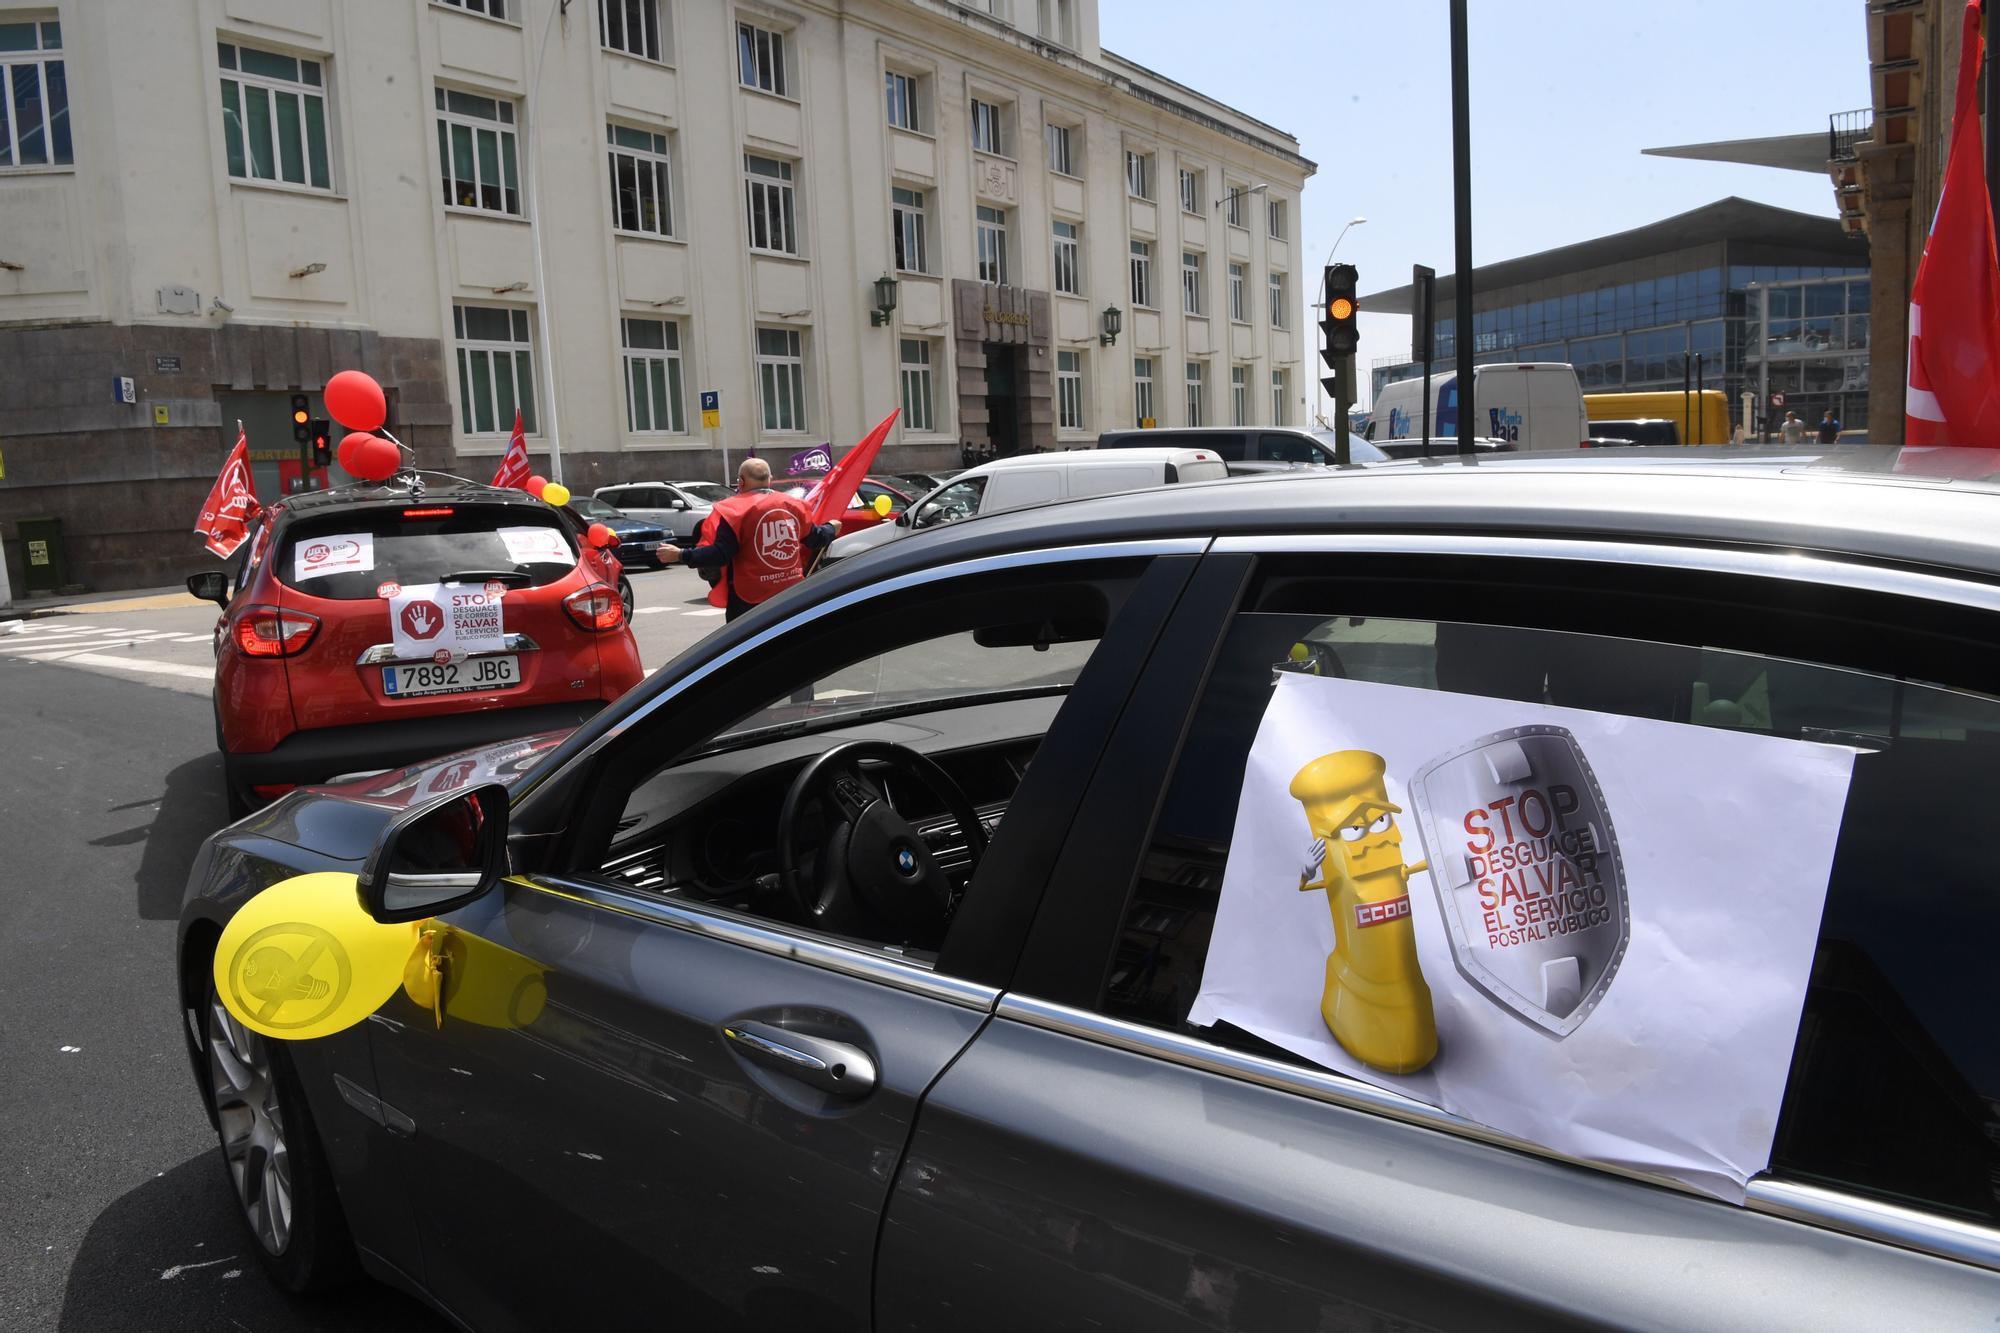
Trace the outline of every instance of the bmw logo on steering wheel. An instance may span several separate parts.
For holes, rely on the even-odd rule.
[[[905,876],[915,873],[917,863],[913,852],[909,847],[898,848],[896,855],[896,866]]]

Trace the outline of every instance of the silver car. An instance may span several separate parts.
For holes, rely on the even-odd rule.
[[[734,492],[717,483],[683,481],[679,482],[635,482],[597,488],[593,494],[633,517],[645,519],[664,528],[675,542],[684,546],[693,544],[701,525],[714,505]]]
[[[795,586],[720,629],[577,730],[287,798],[210,838],[193,866],[179,930],[182,1003],[194,1069],[255,1252],[274,1281],[304,1290],[362,1271],[412,1290],[465,1327],[770,1329],[1987,1328],[2000,1304],[2000,977],[1990,844],[2000,775],[2000,486],[1976,469],[1946,486],[1896,475],[1894,451],[1779,462],[1644,452],[1483,458],[1163,488],[1000,515],[887,547]],[[1568,1157],[1294,1056],[1226,1023],[1192,1025],[1253,734],[1288,670],[1852,747],[1857,755],[1812,956],[1772,960],[1809,978],[1791,1057],[1759,1075],[1781,1104],[1768,1163],[1736,1203],[1699,1194],[1641,1165],[1609,1125],[1596,1155]],[[216,943],[232,912],[266,884],[317,869],[348,873],[377,920],[426,922],[408,980],[363,1022],[307,1042],[252,1035],[216,1000]],[[1662,1030],[1757,998],[1687,989],[1643,1022]],[[1727,824],[1781,817],[1782,789],[1759,811],[1710,804]],[[319,975],[265,962],[294,991]]]

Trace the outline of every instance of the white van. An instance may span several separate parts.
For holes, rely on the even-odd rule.
[[[1577,450],[1591,433],[1574,367],[1566,363],[1503,363],[1475,366],[1473,400],[1475,435],[1508,441],[1515,450]],[[1422,379],[1409,379],[1385,385],[1370,407],[1369,438],[1376,443],[1422,436]],[[1457,375],[1453,373],[1434,377],[1430,435],[1435,444],[1455,440],[1458,428]]]
[[[1068,499],[1144,489],[1169,484],[1225,479],[1228,467],[1214,450],[1191,448],[1153,448],[1023,454],[995,460],[957,474],[901,514],[893,524],[885,523],[837,539],[827,550],[822,564],[848,558],[913,532],[987,514]]]

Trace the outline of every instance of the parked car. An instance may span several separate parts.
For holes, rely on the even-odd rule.
[[[664,568],[658,550],[668,542],[667,532],[659,523],[628,514],[597,496],[572,496],[567,506],[580,518],[586,528],[592,523],[602,523],[618,537],[617,556],[624,564],[644,568]]]
[[[966,518],[1057,501],[1179,483],[1220,480],[1229,475],[1218,455],[1206,449],[1169,447],[1148,449],[1085,450],[1017,455],[985,463],[960,473],[892,522],[837,537],[820,564],[824,568],[920,530],[958,522]]]
[[[729,488],[713,482],[631,482],[599,488],[593,494],[634,518],[657,524],[664,528],[676,544],[686,546],[694,544],[701,524],[713,506],[733,493]]]
[[[1187,448],[1207,450],[1219,457],[1233,475],[1253,475],[1307,466],[1324,467],[1337,466],[1337,437],[1333,431],[1314,431],[1288,427],[1179,427],[1112,431],[1099,435],[1098,449],[1134,449]],[[1389,456],[1358,434],[1349,433],[1349,464],[1381,462]]]
[[[913,498],[909,492],[893,484],[891,479],[870,475],[861,482],[850,505],[839,517],[842,533],[847,534],[864,531],[893,520],[909,508]],[[822,479],[817,475],[774,477],[770,488],[802,498]],[[877,500],[887,497],[886,513],[877,508]]]
[[[1386,457],[1399,460],[1428,457],[1439,457],[1455,453],[1458,445],[1457,437],[1441,438],[1434,435],[1430,440],[1427,452],[1423,438],[1407,437],[1371,442],[1373,447],[1382,452]],[[1480,455],[1515,451],[1515,446],[1508,440],[1489,437],[1474,437],[1474,452]]]
[[[215,725],[230,808],[237,815],[300,785],[360,771],[395,767],[432,755],[582,721],[638,683],[643,673],[616,585],[558,511],[524,493],[424,474],[420,491],[404,479],[287,496],[266,506],[232,572],[211,571],[190,577],[188,591],[223,608],[216,629]],[[466,596],[493,597],[492,621],[481,625],[443,602],[399,603],[409,589],[457,584]],[[462,623],[484,647],[454,653],[451,644]],[[398,605],[410,611],[415,629],[391,624]]]
[[[1638,446],[1678,446],[1682,443],[1677,421],[1662,418],[1615,420],[1592,420],[1589,424],[1589,436],[1599,439],[1616,439]]]
[[[1989,847],[2000,760],[2000,486],[1908,486],[1887,470],[1572,451],[1148,490],[963,522],[803,582],[715,633],[556,744],[468,753],[459,785],[413,803],[413,772],[293,796],[208,840],[194,860],[178,934],[181,1025],[255,1256],[281,1286],[322,1286],[358,1262],[473,1328],[684,1325],[699,1328],[1429,1327],[1976,1328],[2000,1309],[2000,1077],[1989,1019],[2000,999]],[[1853,777],[1811,958],[1769,959],[1809,982],[1790,1059],[1744,1073],[1783,1096],[1769,1165],[1730,1203],[1635,1165],[1619,1124],[1595,1124],[1602,1154],[1568,1158],[1190,1016],[1218,909],[1251,743],[1287,646],[1305,643],[1324,672],[1462,699],[1524,698],[1624,717],[1853,746]],[[307,871],[357,871],[361,903],[381,920],[425,916],[442,977],[393,991],[371,1020],[303,1043],[254,1036],[216,1001],[214,951],[224,923],[260,887]],[[1702,990],[1692,955],[1620,1020],[1661,1031],[1760,999]],[[1639,1046],[1614,1069],[1583,1065],[1550,1096],[1580,1115],[1650,1068]],[[1696,824],[1667,877],[1716,874]],[[1711,803],[1712,821],[1783,821],[1785,791],[1758,809]]]
[[[936,489],[958,474],[958,470],[930,471],[903,472],[885,475],[884,480],[913,496],[922,496]]]

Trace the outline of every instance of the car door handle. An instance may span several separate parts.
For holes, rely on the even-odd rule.
[[[746,1058],[770,1070],[843,1098],[860,1098],[872,1090],[878,1078],[874,1059],[854,1045],[795,1032],[756,1021],[723,1024],[722,1035]]]

